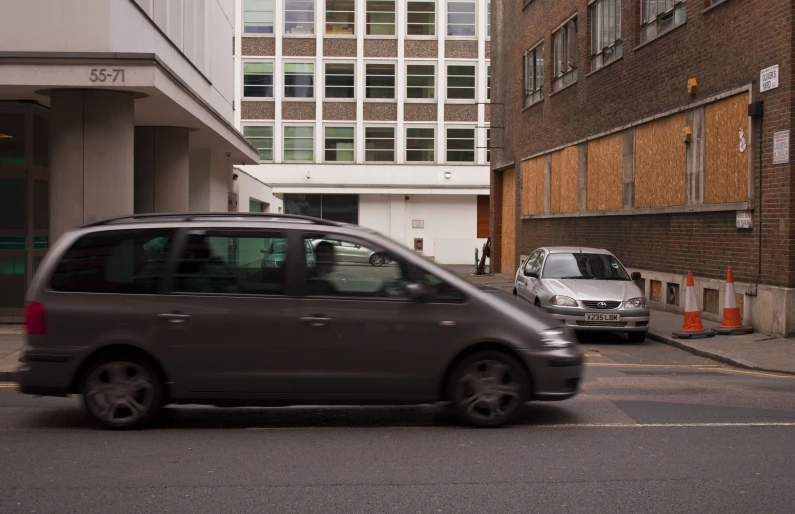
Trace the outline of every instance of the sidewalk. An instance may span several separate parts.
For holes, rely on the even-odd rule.
[[[12,380],[19,365],[18,360],[24,344],[23,327],[19,325],[0,325],[0,381],[5,381]]]

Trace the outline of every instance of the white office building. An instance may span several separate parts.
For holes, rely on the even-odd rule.
[[[269,185],[284,211],[355,223],[373,228],[443,263],[474,263],[475,249],[481,247],[489,231],[489,104],[490,2],[483,0],[235,0],[234,76],[235,122],[250,143],[259,150],[260,164],[240,167],[257,183]],[[247,194],[238,196],[251,199],[250,210],[261,210],[271,201]]]

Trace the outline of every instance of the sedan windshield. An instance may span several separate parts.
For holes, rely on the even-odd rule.
[[[547,256],[543,272],[543,278],[573,279],[620,280],[631,280],[626,271],[616,258],[611,255],[605,254],[577,253],[554,253]]]

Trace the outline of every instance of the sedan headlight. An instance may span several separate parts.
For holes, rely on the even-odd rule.
[[[643,308],[647,307],[646,297],[638,297],[630,299],[625,302],[625,308],[637,308],[635,309]]]
[[[578,303],[572,298],[567,296],[558,295],[556,296],[552,296],[550,300],[550,304],[552,305],[566,307],[578,307]]]
[[[542,345],[546,348],[566,348],[574,345],[574,339],[571,331],[564,329],[556,328],[554,329],[549,329],[541,331],[541,339]]]

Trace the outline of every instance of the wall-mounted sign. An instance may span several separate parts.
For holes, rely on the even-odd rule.
[[[774,66],[764,69],[760,73],[760,92],[765,92],[779,87],[779,65],[774,65]]]
[[[412,228],[415,229],[424,229],[424,220],[412,220]]]
[[[753,229],[753,217],[751,211],[736,211],[736,228],[741,229]]]
[[[773,137],[773,164],[782,164],[790,162],[789,161],[790,130],[774,132]]]

